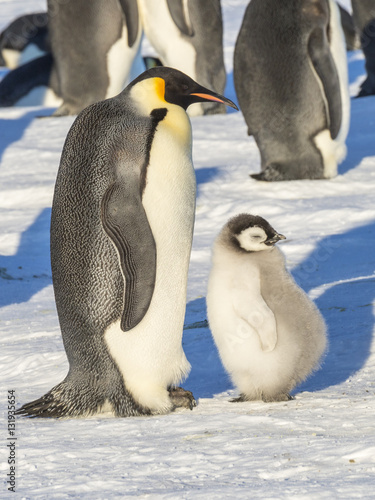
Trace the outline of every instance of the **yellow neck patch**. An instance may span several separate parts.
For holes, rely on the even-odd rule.
[[[162,78],[156,77],[157,78],[153,78],[153,79],[155,86],[155,92],[160,100],[165,102],[165,82]]]

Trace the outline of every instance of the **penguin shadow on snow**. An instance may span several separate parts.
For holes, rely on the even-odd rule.
[[[374,122],[373,118],[375,111],[375,97],[373,96],[358,98],[351,98],[351,119],[349,133],[346,141],[347,149],[347,156],[343,162],[338,168],[339,174],[345,174],[359,165],[364,158],[375,155],[375,144],[373,140],[373,130]]]
[[[215,180],[218,176],[220,172],[218,167],[201,167],[203,168],[195,169],[197,188],[198,193],[197,194],[197,198],[199,195],[199,186],[203,184],[206,184]]]
[[[42,110],[38,109],[26,112],[22,117],[16,119],[12,119],[0,118],[0,163],[4,153],[8,147],[14,143],[22,138],[26,130],[33,120],[37,117],[48,113],[49,109],[47,108]]]
[[[318,246],[300,265],[293,269],[292,274],[299,285],[307,292],[326,284],[326,289],[315,301],[327,324],[329,349],[320,369],[297,388],[295,392],[321,390],[344,382],[364,366],[370,354],[374,326],[373,304],[375,296],[375,256],[372,250],[372,243],[375,239],[375,221],[342,234],[329,236],[323,239]]]
[[[375,145],[373,139],[373,118],[375,111],[375,97],[373,96],[359,98],[351,97],[351,111],[350,126],[348,136],[346,142],[348,154],[346,158],[338,168],[339,174],[345,174],[359,165],[362,159],[368,156],[373,156],[375,153]],[[364,59],[354,59],[348,63],[349,73],[349,85],[354,83],[360,78],[366,76],[365,63]]]
[[[191,365],[191,370],[188,378],[184,383],[184,387],[192,391],[196,399],[201,398],[212,398],[216,394],[233,389],[232,383],[221,362],[216,346],[214,343],[206,318],[206,302],[205,298],[199,298],[189,302],[187,306],[184,326],[183,343],[183,347],[187,358]]]
[[[0,308],[12,304],[26,302],[35,294],[47,286],[51,284],[50,254],[49,243],[49,233],[51,209],[45,207],[30,226],[22,233],[16,254],[10,256],[0,255]]]
[[[352,59],[352,55],[356,54],[357,52],[362,53],[362,51],[357,51],[355,52],[348,52],[348,81],[349,85],[354,84],[358,79],[362,77],[364,78],[366,74],[365,63],[364,56],[360,58],[356,57]]]

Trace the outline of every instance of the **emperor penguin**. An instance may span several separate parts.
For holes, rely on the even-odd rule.
[[[78,115],[67,136],[63,150],[54,193],[51,221],[51,261],[54,292],[63,340],[70,367],[66,378],[42,397],[21,407],[18,414],[42,417],[74,417],[90,415],[105,411],[120,417],[166,413],[179,406],[191,408],[195,405],[192,393],[176,386],[189,372],[190,367],[182,348],[182,334],[186,300],[187,277],[195,213],[196,183],[192,160],[191,126],[186,110],[190,104],[211,100],[236,107],[231,101],[203,87],[181,72],[167,67],[155,67],[143,73],[116,97],[89,106]]]
[[[30,14],[22,15],[10,23],[0,34],[0,66],[5,66],[12,69],[50,51],[48,36],[48,17],[46,12],[37,12]]]
[[[347,51],[359,50],[361,47],[360,38],[355,27],[354,21],[352,15],[344,8],[339,4],[337,4],[339,9],[340,14],[341,24],[345,38],[346,46]]]
[[[112,97],[121,92],[130,81],[144,70],[144,65],[139,55],[142,32],[141,23],[136,0],[89,0],[79,0],[64,2],[48,1],[48,34],[51,52],[32,60],[8,73],[0,85],[0,106],[27,105],[38,105],[58,106],[53,116],[75,115],[87,106],[95,102]]]
[[[346,156],[345,142],[349,128],[350,108],[345,40],[343,35],[338,8],[334,0],[252,0],[247,7],[235,47],[234,58],[234,82],[240,108],[248,125],[248,135],[253,135],[260,151],[262,172],[251,176],[257,180],[272,181],[333,178],[337,173],[337,166]]]
[[[53,115],[57,116],[77,114],[84,108],[93,103],[116,95],[130,82],[132,66],[139,50],[142,32],[138,10],[137,0],[108,0],[104,2],[100,0],[75,0],[70,2],[58,3],[54,0],[48,0],[49,32],[54,62],[59,84],[59,94],[63,102]]]
[[[56,72],[54,70],[48,32],[48,16],[46,12],[37,12],[18,17],[5,28],[0,35],[0,65],[6,65],[10,70],[3,78],[0,83],[0,107],[7,107],[16,105],[25,106],[40,104],[54,107],[60,105],[59,89]]]
[[[163,65],[175,67],[203,85],[212,89],[219,93],[223,93],[225,88],[226,80],[223,51],[223,24],[220,0],[162,0],[138,0],[139,9],[145,34],[157,53]],[[190,115],[225,113],[225,107],[216,101],[209,103],[202,103],[189,110]]]
[[[263,217],[246,214],[240,214],[229,220],[222,230],[214,243],[211,270],[209,276],[207,296],[207,309],[209,325],[223,364],[240,393],[240,397],[234,401],[262,400],[266,402],[290,400],[290,390],[303,381],[316,368],[326,348],[327,343],[325,322],[315,305],[295,282],[286,269],[284,256],[274,244],[284,239]]]

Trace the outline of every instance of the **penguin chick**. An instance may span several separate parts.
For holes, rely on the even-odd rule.
[[[327,344],[325,323],[319,311],[303,290],[299,288],[286,269],[284,256],[274,244],[286,238],[274,230],[267,221],[260,217],[241,213],[227,222],[214,243],[211,272],[209,276],[207,298],[207,310],[210,327],[223,364],[240,393],[240,397],[234,401],[262,400],[266,402],[290,400],[290,390],[303,381],[316,368]]]
[[[23,406],[17,413],[41,417],[75,417],[95,414],[105,410],[122,417],[166,413],[177,407],[195,407],[193,394],[176,386],[189,372],[190,366],[182,349],[182,336],[186,302],[186,290],[195,212],[196,184],[192,158],[191,126],[186,110],[192,103],[213,101],[235,106],[231,101],[203,87],[184,74],[172,68],[156,67],[143,73],[116,97],[91,105],[81,112],[70,129],[63,150],[54,193],[51,221],[51,267],[56,304],[65,348],[69,363],[69,373],[65,379],[41,398]]]

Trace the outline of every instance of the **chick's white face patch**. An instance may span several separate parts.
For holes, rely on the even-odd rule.
[[[259,251],[264,250],[269,248],[265,243],[267,236],[265,232],[262,228],[254,226],[255,227],[250,227],[244,230],[238,235],[236,235],[237,240],[238,240],[241,247],[242,248],[247,251]]]

